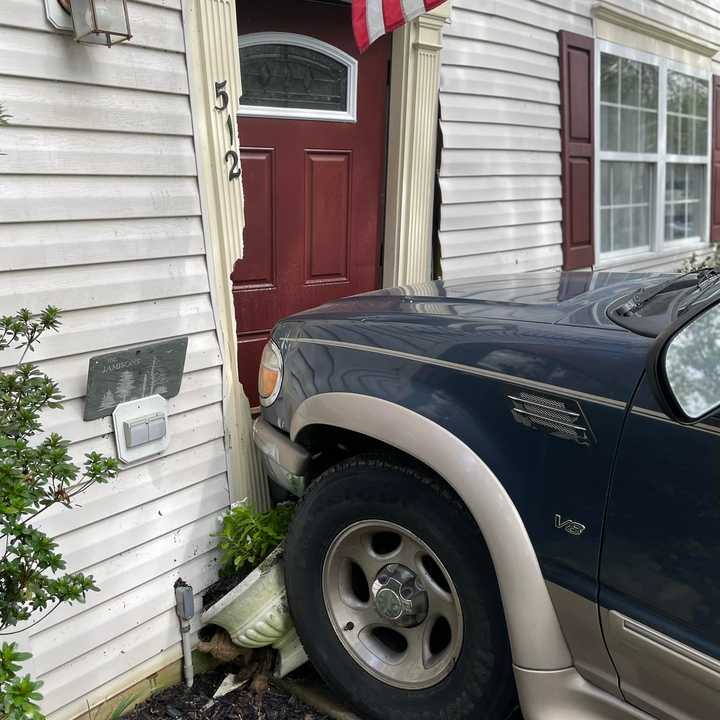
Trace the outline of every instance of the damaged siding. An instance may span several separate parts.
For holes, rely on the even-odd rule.
[[[439,237],[442,276],[449,278],[491,273],[558,269],[562,263],[559,64],[557,32],[561,29],[592,37],[591,9],[595,0],[494,0],[482,3],[471,0],[453,0],[452,22],[445,28],[441,58],[441,129],[443,146],[439,169],[441,198]],[[720,11],[711,0],[627,0],[622,7],[685,32],[720,43]],[[643,267],[657,267],[658,260],[645,260]]]
[[[41,526],[58,541],[70,569],[93,574],[101,592],[90,594],[85,605],[62,607],[18,638],[35,654],[29,670],[44,683],[44,710],[59,719],[76,715],[181,656],[172,585],[180,575],[199,592],[216,577],[216,557],[210,533],[217,529],[217,515],[229,504],[223,431],[221,359],[210,294],[197,177],[180,0],[129,1],[133,42],[112,48],[79,46],[49,26],[39,0],[4,0],[0,5],[0,101],[12,119],[0,132],[0,314],[24,305],[36,310],[49,302],[63,309],[61,334],[45,336],[33,359],[58,382],[67,399],[64,411],[47,413],[44,429],[61,433],[72,442],[71,451],[77,463],[91,450],[115,454],[111,418],[82,421],[88,360],[93,355],[142,343],[188,335],[188,353],[180,393],[169,402],[170,449],[161,457],[124,470],[111,485],[90,488],[72,511],[54,508],[43,516]]]

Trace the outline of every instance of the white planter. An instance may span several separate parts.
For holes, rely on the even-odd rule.
[[[242,582],[202,613],[201,620],[202,624],[212,623],[226,629],[235,645],[247,648],[256,648],[271,646],[279,650],[280,658],[278,675],[282,677],[308,660],[300,645],[290,616],[284,584],[283,551],[281,547],[276,550]]]

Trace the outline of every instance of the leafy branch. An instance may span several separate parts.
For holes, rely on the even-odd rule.
[[[0,636],[17,634],[28,628],[10,629],[33,618],[34,626],[62,603],[84,602],[87,592],[98,590],[91,576],[80,573],[65,573],[66,565],[56,543],[32,523],[46,510],[56,504],[71,508],[73,498],[95,483],[104,483],[118,475],[117,461],[94,452],[87,454],[81,468],[74,464],[69,453],[69,442],[54,432],[42,438],[41,414],[46,410],[60,410],[62,398],[57,384],[34,365],[25,362],[26,356],[34,351],[41,337],[48,331],[58,331],[60,327],[60,311],[51,305],[36,316],[26,309],[0,318],[0,351],[17,351],[19,359],[9,371],[0,372],[0,553]],[[43,717],[39,707],[41,683],[20,674],[22,663],[31,656],[19,650],[17,644],[5,642],[0,647],[0,720],[39,720]]]
[[[283,503],[266,512],[258,512],[249,506],[240,504],[233,506],[224,517],[221,531],[216,536],[220,538],[219,546],[222,552],[223,567],[226,572],[239,572],[256,568],[285,538],[294,510],[294,505],[290,503]]]

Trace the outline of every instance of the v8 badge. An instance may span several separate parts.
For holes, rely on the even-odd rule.
[[[555,527],[560,530],[563,530],[569,534],[575,536],[581,536],[585,531],[587,526],[569,519],[563,519],[560,514],[555,514]]]

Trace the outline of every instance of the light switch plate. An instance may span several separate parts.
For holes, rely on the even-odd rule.
[[[127,464],[136,463],[161,453],[166,450],[169,444],[168,426],[167,422],[168,404],[167,400],[160,395],[154,395],[122,403],[116,407],[113,413],[113,419],[118,459]],[[161,437],[131,448],[127,447],[127,440],[125,430],[125,423],[132,423],[138,420],[145,419],[149,416],[154,416],[148,426],[149,432],[149,437],[156,437],[163,430]],[[150,428],[154,422],[154,428]]]
[[[148,440],[152,442],[161,439],[166,435],[167,429],[167,422],[165,416],[159,416],[149,419],[148,426]]]

